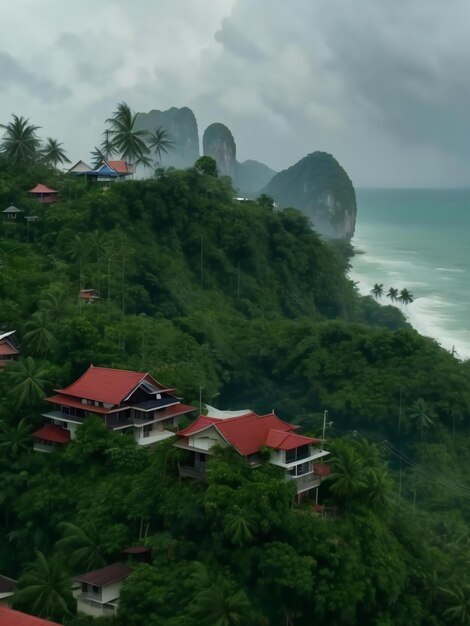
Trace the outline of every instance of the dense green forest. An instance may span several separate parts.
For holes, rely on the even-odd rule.
[[[138,565],[124,584],[118,616],[94,621],[115,626],[271,625],[351,625],[390,626],[468,624],[470,619],[470,435],[470,367],[413,330],[398,310],[361,296],[347,276],[348,249],[322,241],[299,210],[275,210],[268,197],[251,202],[236,203],[229,180],[218,176],[204,158],[189,170],[159,170],[153,179],[117,183],[105,192],[39,163],[20,170],[6,160],[0,162],[0,207],[13,203],[25,211],[17,220],[2,219],[0,241],[0,328],[17,330],[23,357],[0,373],[0,573],[20,579],[14,607],[77,626],[90,620],[76,615],[68,577],[122,558],[122,549],[143,542],[152,549],[152,563]],[[279,417],[302,424],[304,433],[321,434],[321,412],[328,410],[327,437],[332,473],[320,488],[319,501],[335,509],[335,519],[318,517],[309,501],[295,506],[290,486],[269,463],[253,471],[234,455],[223,451],[211,462],[205,486],[178,481],[177,464],[181,454],[169,440],[148,451],[106,429],[98,419],[91,418],[63,453],[33,454],[30,432],[41,423],[42,397],[80,376],[90,363],[149,372],[166,385],[175,386],[188,403],[200,398],[222,408],[275,409]],[[40,207],[26,192],[39,181],[60,191],[60,202]],[[78,301],[79,288],[95,288],[101,295],[100,302],[85,306]],[[38,215],[37,221],[25,222],[24,215]]]

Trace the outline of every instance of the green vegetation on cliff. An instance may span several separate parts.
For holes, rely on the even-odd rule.
[[[0,327],[18,330],[23,359],[0,373],[0,573],[21,578],[15,606],[79,626],[88,621],[72,616],[74,604],[65,582],[68,576],[120,559],[123,548],[144,541],[152,550],[152,563],[138,566],[124,585],[116,626],[193,626],[197,624],[331,624],[397,626],[466,623],[468,595],[470,461],[468,423],[470,408],[469,367],[411,329],[397,310],[360,296],[345,275],[348,262],[338,249],[322,241],[303,214],[293,209],[275,210],[264,202],[235,203],[229,182],[197,167],[182,171],[163,171],[156,180],[117,183],[107,192],[91,189],[39,165],[20,173],[0,163],[0,203],[17,205],[39,221],[3,220],[0,241]],[[149,451],[108,430],[92,417],[64,452],[50,455],[31,454],[30,430],[40,423],[41,396],[74,380],[90,363],[148,371],[193,402],[198,396],[223,408],[275,409],[280,417],[303,424],[305,432],[320,435],[320,411],[328,409],[328,445],[332,452],[332,475],[320,488],[320,502],[336,508],[336,520],[317,517],[309,503],[294,507],[290,487],[269,464],[255,471],[225,452],[212,462],[205,487],[178,481],[176,470],[182,454],[166,442]],[[24,192],[39,181],[60,190],[62,200],[50,207],[37,206]],[[101,301],[90,306],[78,303],[79,287],[99,290]],[[48,584],[40,603],[30,582],[39,578]]]

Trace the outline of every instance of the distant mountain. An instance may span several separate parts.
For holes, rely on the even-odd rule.
[[[288,207],[294,207],[300,209],[310,217],[317,232],[328,238],[350,240],[354,234],[357,208],[355,190],[346,172],[332,155],[318,151],[308,155],[289,168],[275,175],[262,191],[274,198],[281,208]]]
[[[236,162],[234,185],[241,193],[246,195],[255,194],[264,187],[266,186],[276,173],[276,172],[261,162],[254,160],[247,160],[241,163]]]
[[[199,139],[197,121],[192,110],[187,107],[177,108],[173,107],[164,111],[156,110],[152,110],[148,113],[138,113],[136,124],[137,128],[153,132],[156,128],[161,127],[168,131],[169,136],[175,145],[175,149],[171,150],[164,154],[162,160],[165,167],[172,166],[179,168],[191,167],[200,155],[199,146]]]

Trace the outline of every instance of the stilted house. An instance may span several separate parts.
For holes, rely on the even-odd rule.
[[[9,219],[16,220],[18,216],[24,211],[20,209],[13,205],[10,205],[10,206],[3,210],[2,213]]]
[[[76,381],[64,389],[56,390],[55,394],[45,399],[52,407],[42,415],[47,419],[45,425],[33,434],[35,441],[34,450],[49,452],[67,443],[75,437],[77,427],[85,422],[89,415],[98,415],[108,428],[124,435],[133,436],[139,445],[147,446],[172,437],[178,426],[180,416],[192,412],[194,407],[184,404],[174,395],[175,389],[166,387],[157,381],[149,374],[109,368],[97,367],[92,366]]]
[[[251,465],[255,467],[261,464],[263,450],[270,449],[270,463],[284,469],[286,479],[294,482],[297,494],[305,494],[319,486],[323,477],[329,473],[329,468],[321,460],[330,453],[323,448],[323,440],[304,436],[297,433],[299,426],[284,422],[273,412],[266,415],[258,415],[251,410],[242,415],[225,417],[222,412],[217,411],[217,416],[199,416],[193,424],[178,432],[175,446],[190,453],[188,464],[180,467],[180,477],[200,479],[204,477],[207,462],[215,446],[230,447],[237,451]]]
[[[34,199],[43,204],[50,204],[56,202],[59,198],[58,191],[51,189],[46,186],[42,184],[38,184],[32,189],[28,191]]]

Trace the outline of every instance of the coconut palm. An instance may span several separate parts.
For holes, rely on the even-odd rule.
[[[121,155],[121,158],[126,160],[135,165],[142,164],[148,166],[150,165],[150,159],[148,158],[149,150],[145,141],[148,131],[136,129],[136,115],[124,101],[118,104],[116,109],[112,116],[106,120],[110,127],[108,130],[112,145],[115,151]]]
[[[397,301],[399,294],[399,290],[395,288],[391,287],[390,287],[386,295],[390,298],[392,302],[393,302]]]
[[[434,410],[426,404],[425,399],[419,398],[412,404],[410,416],[416,423],[420,431],[421,435],[421,440],[423,440],[423,435],[424,429],[428,428],[433,425],[435,416]]]
[[[197,596],[192,609],[195,615],[201,619],[201,623],[208,626],[243,626],[246,622],[246,617],[250,609],[250,604],[244,590],[236,590],[232,584],[221,576],[218,576],[214,583],[209,587],[202,590]]]
[[[443,614],[451,623],[464,625],[470,623],[470,584],[460,583],[448,588],[440,588],[450,605],[443,613]]]
[[[101,260],[106,254],[108,250],[108,243],[104,236],[98,231],[93,231],[88,237],[87,241],[87,245],[88,249],[91,253],[96,255],[98,271],[98,276],[97,287],[98,293],[100,293],[101,285]]]
[[[242,546],[249,542],[253,538],[252,529],[252,521],[242,510],[239,506],[235,506],[233,512],[228,515],[225,520],[224,531],[225,534],[234,545]]]
[[[46,379],[46,369],[42,366],[37,366],[33,358],[29,356],[25,359],[20,359],[8,366],[3,374],[10,379],[10,385],[9,394],[16,402],[17,406],[26,406],[31,407],[37,404],[45,395],[45,389],[48,383]]]
[[[41,127],[29,123],[29,119],[13,114],[13,121],[6,124],[0,124],[0,128],[4,130],[4,134],[0,144],[0,154],[3,156],[15,166],[24,166],[30,164],[36,160],[39,154],[40,146],[40,141],[36,131]]]
[[[36,561],[26,564],[25,572],[19,579],[17,591],[14,598],[14,607],[27,610],[34,614],[47,619],[60,620],[71,614],[70,608],[74,605],[70,585],[70,578],[64,570],[57,556],[47,559],[42,552],[36,551]]]
[[[46,294],[40,302],[40,307],[50,319],[58,319],[62,317],[67,308],[68,301],[66,296],[63,292],[55,293],[50,292]]]
[[[397,298],[398,301],[406,305],[412,303],[414,300],[412,293],[406,289],[402,289],[399,294]]]
[[[32,315],[30,319],[25,325],[25,330],[27,331],[24,335],[24,339],[31,350],[35,355],[45,355],[56,345],[56,340],[50,329],[50,321],[46,312],[42,311],[37,311]]]
[[[102,543],[102,538],[96,526],[91,522],[81,527],[75,524],[67,522],[63,522],[59,524],[59,528],[63,533],[63,538],[56,542],[56,547],[70,554],[70,563],[81,568],[86,571],[96,569],[105,565],[106,560],[101,547]]]
[[[160,126],[160,127],[154,129],[154,133],[148,133],[147,138],[147,144],[149,149],[154,151],[157,158],[158,165],[160,166],[162,162],[162,153],[167,154],[171,150],[175,149],[175,145],[170,136],[167,130],[166,130]]]
[[[330,488],[332,493],[342,498],[349,498],[367,486],[364,463],[362,459],[353,447],[343,447],[338,450],[332,460],[332,471],[328,479],[334,482]]]
[[[21,452],[27,451],[31,449],[31,438],[30,436],[31,428],[24,417],[15,425],[11,425],[4,421],[0,422],[0,449],[5,456],[16,457]]]
[[[44,162],[48,165],[55,167],[60,164],[70,163],[70,159],[66,156],[66,152],[62,147],[63,143],[61,143],[56,140],[51,138],[47,138],[46,142],[40,151],[41,157]]]
[[[370,292],[373,297],[377,300],[377,299],[381,299],[384,293],[384,288],[382,282],[381,284],[375,283],[373,287]]]
[[[102,151],[100,148],[95,146],[94,150],[90,153],[92,165],[95,168],[99,166],[99,165],[107,160],[106,156]]]
[[[111,132],[108,128],[103,133],[103,139],[99,147],[100,154],[104,158],[101,160],[108,160],[116,155],[116,149],[113,143],[111,136]]]

